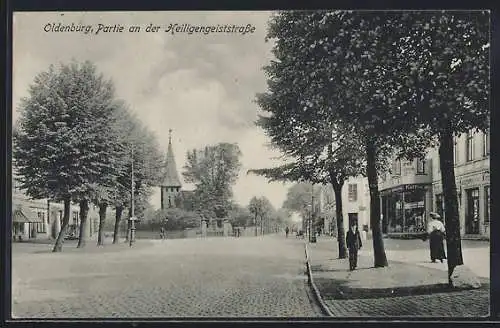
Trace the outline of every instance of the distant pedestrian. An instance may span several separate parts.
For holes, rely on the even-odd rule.
[[[286,236],[286,238],[288,238],[289,232],[290,231],[288,225],[285,230]]]
[[[161,240],[165,239],[165,231],[164,227],[161,227],[160,230],[160,239],[163,239]]]
[[[358,228],[356,224],[352,224],[350,227],[346,237],[346,244],[348,248],[349,252],[349,262],[350,270],[352,271],[356,269],[357,265],[358,254],[358,250],[362,248],[362,243],[360,235]]]
[[[429,237],[430,251],[430,256],[433,263],[437,260],[443,261],[446,257],[444,249],[445,228],[440,216],[436,212],[432,212],[428,215],[430,215],[431,219],[428,224],[427,228],[427,232]]]

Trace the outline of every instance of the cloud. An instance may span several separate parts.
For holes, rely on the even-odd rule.
[[[266,81],[262,68],[272,56],[270,51],[272,44],[264,42],[270,12],[94,12],[80,13],[76,12],[16,13],[13,29],[14,40],[13,55],[13,105],[17,108],[20,98],[27,95],[27,89],[36,74],[59,62],[67,62],[73,58],[80,61],[87,60],[94,62],[102,73],[113,80],[118,97],[124,99],[156,136],[162,149],[166,151],[169,127],[174,130],[174,148],[179,171],[181,172],[187,150],[225,141],[238,143],[243,153],[242,161],[245,168],[267,167],[280,164],[270,158],[279,155],[264,147],[269,141],[253,123],[257,117],[258,106],[254,103],[255,93],[265,91]],[[234,34],[200,34],[136,33],[102,33],[95,35],[80,33],[44,32],[44,26],[48,23],[95,25],[100,24],[121,24],[126,30],[133,24],[143,28],[151,23],[165,28],[170,24],[212,25],[223,24],[254,25],[255,33],[246,35]],[[235,188],[235,198],[245,204],[252,196],[266,195],[276,207],[280,207],[287,189],[280,184],[268,184],[264,178],[242,174]],[[18,116],[14,109],[14,120]]]

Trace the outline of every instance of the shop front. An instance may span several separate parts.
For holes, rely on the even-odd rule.
[[[426,215],[428,203],[427,199],[431,189],[431,184],[406,184],[381,191],[381,205],[383,228],[383,232],[387,234],[420,234],[426,231]]]
[[[468,176],[457,176],[456,180],[458,204],[459,215],[461,231],[461,235],[465,237],[489,237],[490,213],[490,189],[489,172],[485,171],[466,175]],[[433,185],[435,207],[433,208],[446,220],[445,206],[441,182],[439,181]]]

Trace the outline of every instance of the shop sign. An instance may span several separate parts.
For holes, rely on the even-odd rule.
[[[414,184],[407,184],[409,185],[404,185],[404,191],[424,190],[427,190],[426,185]]]
[[[464,187],[467,187],[473,185],[478,183],[476,182],[483,180],[478,177],[480,176],[474,176],[472,177],[466,178],[461,181],[461,185]]]
[[[380,194],[383,196],[389,195],[393,193],[399,193],[405,191],[412,191],[419,190],[426,191],[428,187],[428,185],[418,184],[410,184],[406,185],[401,185],[393,188],[380,191]]]

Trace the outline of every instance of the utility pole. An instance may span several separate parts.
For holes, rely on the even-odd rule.
[[[132,149],[131,156],[132,154],[131,175],[131,215],[130,219],[131,223],[130,227],[130,231],[129,246],[131,247],[134,241],[135,237],[135,217],[134,200],[134,196],[135,192],[134,187],[135,189],[134,176],[134,148],[132,145]]]
[[[314,183],[312,183],[311,186],[311,214],[309,224],[309,242],[313,242],[314,241],[313,234],[313,229],[314,211]]]

